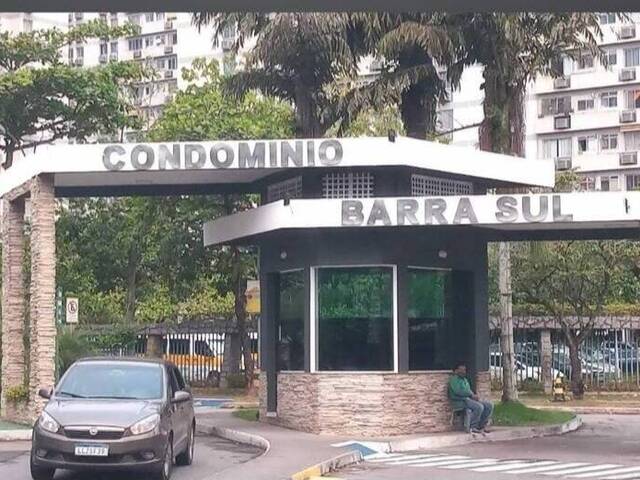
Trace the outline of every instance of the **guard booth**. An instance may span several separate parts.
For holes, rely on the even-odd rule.
[[[203,234],[205,245],[241,244],[260,247],[260,419],[292,428],[318,433],[370,436],[435,432],[450,429],[450,411],[445,389],[454,361],[466,361],[474,387],[485,397],[489,392],[489,337],[487,283],[487,242],[503,240],[636,237],[640,219],[640,192],[544,193],[525,195],[495,195],[494,188],[554,187],[555,171],[553,161],[524,159],[407,138],[372,138],[55,146],[41,149],[0,174],[0,193],[3,197],[3,329],[20,335],[24,326],[20,270],[24,199],[30,196],[32,216],[31,339],[30,412],[38,412],[37,388],[53,378],[55,258],[54,197],[244,192],[260,194],[260,204],[253,209],[207,222]],[[24,375],[23,356],[3,333],[3,392]]]

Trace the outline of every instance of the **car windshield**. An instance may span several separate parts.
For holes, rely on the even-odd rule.
[[[56,390],[56,395],[63,397],[95,399],[99,398],[116,399],[136,399],[147,400],[163,398],[163,370],[160,365],[154,364],[118,363],[94,362],[83,362],[72,367]]]

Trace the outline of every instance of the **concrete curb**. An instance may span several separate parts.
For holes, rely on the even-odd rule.
[[[23,441],[30,441],[32,437],[32,429],[18,429],[16,430],[0,430],[0,442]]]
[[[640,414],[640,407],[579,407],[581,406],[573,407],[545,406],[536,406],[531,407],[543,410],[558,411],[570,411],[579,414],[607,414],[611,415],[615,414],[624,415],[636,415]]]
[[[423,437],[389,442],[389,447],[387,452],[400,452],[420,450],[427,450],[468,444],[473,443],[484,443],[500,441],[504,441],[560,435],[577,430],[582,426],[582,420],[578,415],[571,420],[565,423],[557,425],[526,427],[521,427],[505,430],[495,430],[487,436],[472,434],[447,435]]]
[[[268,440],[261,436],[224,427],[208,426],[199,425],[196,421],[196,432],[201,434],[217,436],[234,442],[257,447],[262,449],[264,451],[258,456],[264,456],[270,449],[270,444]]]
[[[362,461],[362,455],[360,451],[353,451],[344,453],[298,472],[292,475],[290,480],[307,480],[313,477],[319,477],[336,470]]]

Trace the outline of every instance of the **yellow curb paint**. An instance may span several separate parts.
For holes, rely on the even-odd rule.
[[[291,480],[308,480],[314,477],[321,477],[322,473],[319,466],[313,466],[299,472],[291,476]]]

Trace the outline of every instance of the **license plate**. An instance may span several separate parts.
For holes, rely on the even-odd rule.
[[[87,456],[104,457],[108,456],[108,446],[86,445],[79,445],[75,447],[75,456]]]

